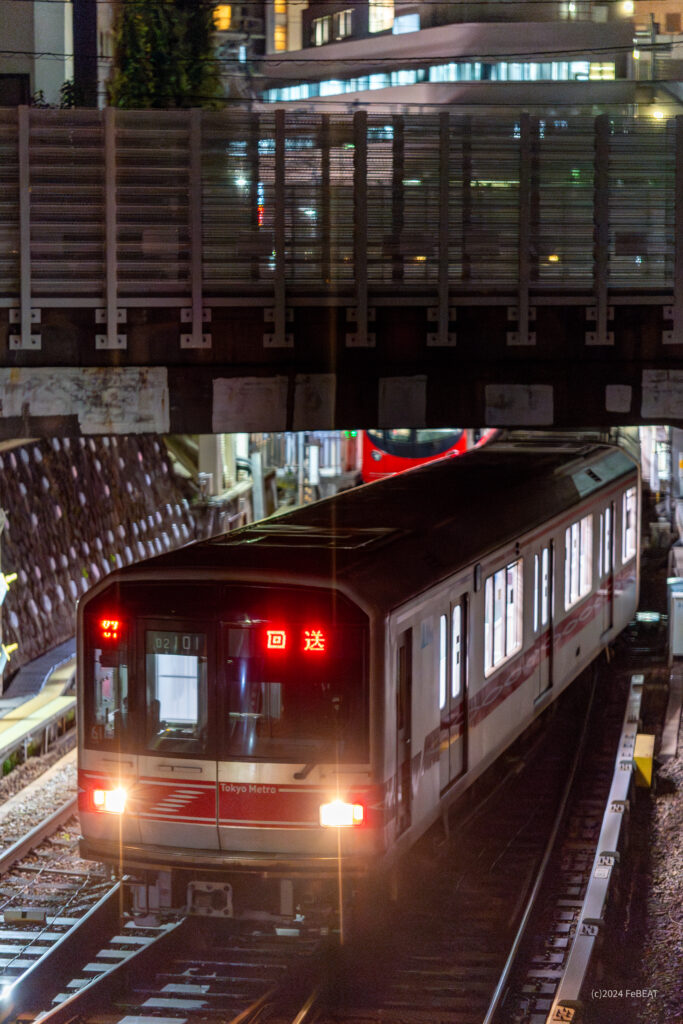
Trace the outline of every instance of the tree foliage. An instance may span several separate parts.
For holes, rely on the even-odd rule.
[[[159,109],[216,106],[220,92],[220,78],[213,52],[213,5],[205,0],[122,0],[117,27],[114,63],[114,71],[109,90],[109,102],[114,106],[129,108],[155,108]]]

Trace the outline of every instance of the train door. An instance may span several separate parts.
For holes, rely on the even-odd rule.
[[[143,620],[140,625],[139,646],[143,653],[146,703],[145,734],[140,741],[138,800],[141,840],[146,843],[185,848],[218,849],[215,742],[213,724],[216,720],[214,684],[208,670],[213,637],[207,633],[206,625],[188,620],[181,622]]]
[[[412,630],[408,629],[399,636],[397,656],[396,700],[397,744],[397,833],[400,834],[411,825],[411,747],[412,713]]]
[[[603,633],[607,632],[612,629],[614,620],[614,527],[615,505],[611,502],[600,515],[599,564],[598,569],[600,584],[600,593],[603,600],[603,614],[602,629]]]
[[[536,697],[541,695],[552,686],[554,649],[553,620],[554,603],[553,598],[554,574],[554,543],[551,539],[534,557],[534,602],[533,615],[534,633],[538,647],[538,663]]]
[[[451,604],[449,615],[441,615],[439,627],[439,696],[440,718],[440,785],[442,792],[467,769],[467,655],[466,648],[467,626],[467,600],[464,596],[460,601]]]

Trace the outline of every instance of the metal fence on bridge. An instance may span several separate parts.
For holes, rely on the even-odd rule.
[[[191,349],[211,346],[204,322],[215,305],[264,304],[272,320],[271,346],[289,346],[287,302],[293,298],[346,303],[353,307],[359,346],[370,344],[369,306],[409,295],[433,308],[433,345],[449,345],[452,302],[485,302],[490,295],[506,295],[518,308],[511,344],[529,341],[530,307],[537,296],[577,296],[595,304],[595,342],[606,342],[611,296],[649,296],[649,301],[671,304],[672,335],[683,330],[683,258],[678,254],[683,240],[683,117],[660,123],[650,118],[554,116],[497,118],[440,112],[411,115],[260,112],[43,110],[0,109],[0,305],[10,306],[10,348],[29,349],[40,344],[32,324],[45,306],[93,307],[101,327],[96,346],[107,350],[125,345],[118,327],[125,307],[179,306],[187,327],[180,344]]]

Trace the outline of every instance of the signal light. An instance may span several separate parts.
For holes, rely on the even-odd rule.
[[[96,811],[117,814],[121,814],[124,812],[126,803],[126,790],[120,786],[112,790],[96,789],[92,790],[92,799],[93,805]]]
[[[98,619],[98,627],[100,638],[110,642],[119,640],[121,635],[123,624],[122,620],[115,618],[107,618]]]
[[[357,803],[350,803],[338,799],[320,806],[320,824],[324,827],[349,827],[363,824],[365,815],[364,805]]]

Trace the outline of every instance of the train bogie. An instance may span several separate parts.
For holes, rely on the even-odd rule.
[[[639,488],[637,467],[621,451],[604,446],[528,452],[517,446],[492,446],[484,451],[344,494],[267,522],[124,569],[94,588],[79,608],[79,781],[83,855],[112,863],[137,879],[136,909],[185,909],[225,916],[268,912],[279,922],[331,911],[359,887],[383,883],[409,848],[632,618],[638,601],[637,517]]]

